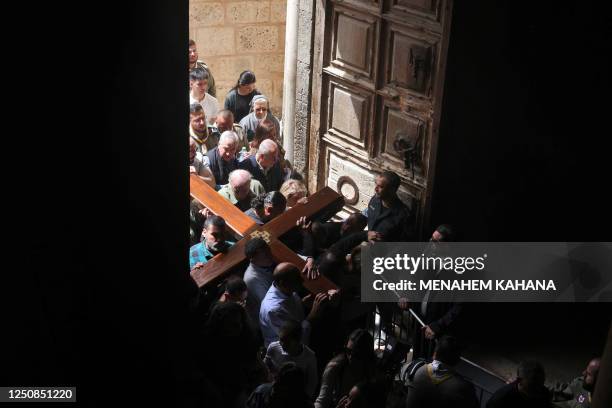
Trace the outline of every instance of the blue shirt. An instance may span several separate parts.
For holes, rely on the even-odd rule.
[[[215,255],[210,252],[205,243],[205,241],[200,242],[200,243],[193,245],[190,249],[189,253],[189,257],[190,269],[193,269],[196,263],[200,262],[205,263]],[[231,247],[235,243],[231,241],[226,241],[226,244]]]
[[[295,293],[288,295],[279,290],[274,284],[271,285],[265,297],[262,301],[259,316],[260,326],[264,340],[264,344],[266,348],[273,342],[279,340],[279,331],[288,321],[294,321],[302,325],[303,332],[302,337],[302,343],[308,344],[311,327],[310,322],[304,319],[304,312],[301,298]]]

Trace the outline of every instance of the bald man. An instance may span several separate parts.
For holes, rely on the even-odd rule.
[[[320,316],[322,310],[328,299],[328,294],[324,292],[317,294],[314,299],[312,307],[308,315],[304,316],[304,307],[301,299],[296,292],[302,287],[302,277],[299,269],[291,263],[284,262],[277,265],[273,272],[273,282],[261,303],[259,320],[266,349],[271,342],[278,341],[281,328],[289,321],[293,321],[301,325],[303,330],[303,343],[308,345],[311,329],[311,323]]]
[[[601,361],[600,358],[595,358],[590,361],[580,377],[576,378],[560,392],[555,392],[554,401],[560,406],[571,408],[586,408],[591,406],[591,398],[595,388]]]
[[[221,189],[217,192],[242,211],[248,211],[251,207],[251,200],[260,194],[265,193],[264,187],[262,185],[258,180],[253,179],[250,173],[245,170],[238,169],[233,171],[229,174],[229,183],[221,187]]]
[[[275,141],[267,139],[260,143],[257,153],[240,162],[239,167],[250,172],[254,178],[261,182],[266,192],[275,191],[279,190],[284,180],[284,176],[279,159],[279,147]]]

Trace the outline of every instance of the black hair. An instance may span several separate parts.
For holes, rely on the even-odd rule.
[[[280,368],[277,374],[274,382],[272,386],[272,391],[268,407],[306,406],[307,397],[304,388],[304,371],[292,361],[283,364]]]
[[[438,339],[435,347],[436,359],[442,362],[452,366],[456,365],[460,360],[460,347],[459,343],[455,337],[446,335]]]
[[[216,215],[213,215],[208,217],[204,223],[204,229],[208,229],[211,226],[215,226],[219,228],[225,229],[226,225],[226,224],[225,220],[221,217]]]
[[[259,251],[263,249],[268,248],[268,244],[262,238],[256,237],[248,241],[245,246],[245,255],[248,259],[252,259],[257,253]]]
[[[209,78],[209,74],[206,69],[199,68],[195,68],[189,72],[189,78],[191,81],[208,80]]]
[[[195,114],[200,112],[204,112],[202,105],[199,103],[194,103],[190,104],[190,114]]]
[[[371,360],[375,359],[374,348],[374,341],[372,335],[367,331],[363,329],[356,329],[350,334],[348,339],[353,343],[353,349],[352,347],[351,357],[360,360]]]
[[[247,286],[243,279],[235,275],[231,275],[225,280],[224,291],[233,296],[238,295],[242,293],[247,290]]]
[[[267,195],[266,193],[262,193],[252,199],[250,203],[251,207],[256,210],[262,210],[264,207],[264,202]]]
[[[239,86],[252,84],[252,83],[256,82],[256,78],[254,73],[252,71],[246,70],[245,69],[240,75],[236,85],[233,89],[237,89]]]
[[[289,179],[300,181],[304,181],[304,178],[302,174],[296,170],[291,170],[290,174],[289,175]]]
[[[291,320],[282,326],[279,332],[279,337],[287,337],[293,339],[298,342],[300,342],[302,337],[302,328],[301,324],[295,321]]]
[[[401,180],[399,176],[394,172],[390,171],[386,170],[388,171],[383,171],[380,176],[386,179],[389,184],[389,186],[392,190],[397,191],[401,183]]]
[[[352,214],[347,218],[352,218],[357,225],[362,225],[362,231],[367,225],[368,220],[366,216],[359,212],[357,212]]]
[[[268,193],[267,193],[264,200],[264,205],[267,206],[271,206],[274,208],[285,208],[287,203],[287,201],[283,194],[277,191],[272,191]]]

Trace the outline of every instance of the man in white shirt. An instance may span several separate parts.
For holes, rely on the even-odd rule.
[[[316,389],[318,383],[317,366],[317,362],[315,354],[310,348],[301,342],[302,334],[302,326],[294,322],[290,322],[281,328],[279,336],[279,341],[272,342],[268,347],[264,362],[269,369],[271,374],[275,375],[283,364],[290,362],[294,362],[297,366],[303,370],[304,374],[305,385],[304,390],[311,400],[314,400]]]
[[[204,110],[208,123],[212,125],[215,122],[219,108],[217,99],[211,95],[207,93],[209,75],[207,71],[203,69],[197,68],[189,72],[190,94],[190,104],[195,103],[201,104]]]

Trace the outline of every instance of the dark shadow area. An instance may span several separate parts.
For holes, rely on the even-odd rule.
[[[605,187],[609,168],[607,129],[610,82],[610,30],[608,5],[592,1],[515,1],[511,2],[457,1],[454,5],[432,210],[432,228],[441,223],[455,224],[463,241],[609,241],[610,221],[610,200]],[[612,303],[602,304],[518,304],[468,305],[466,332],[474,344],[496,344],[500,350],[556,348],[561,354],[580,347],[599,354],[612,316]]]
[[[88,10],[81,2],[36,5],[36,17],[31,14],[32,3],[24,4],[23,20],[36,29],[29,38],[8,37],[20,54],[11,59],[6,80],[15,92],[5,98],[12,106],[5,116],[14,121],[4,137],[17,145],[5,153],[15,160],[3,170],[8,179],[5,216],[14,228],[4,233],[11,243],[2,274],[13,282],[2,286],[11,296],[5,296],[9,343],[2,357],[2,385],[77,385],[77,400],[89,406],[194,406],[201,386],[193,372],[193,356],[197,349],[187,316],[188,302],[195,289],[188,273],[187,82],[188,1],[105,1]],[[518,241],[609,241],[607,182],[609,160],[606,148],[609,82],[607,13],[599,2],[516,2],[456,1],[448,68],[432,216],[432,223],[451,222],[464,233],[463,240]],[[465,313],[475,316],[470,333],[478,341],[497,341],[500,347],[528,347],[538,339],[600,349],[611,314],[606,304],[520,304],[485,308],[476,304]]]

